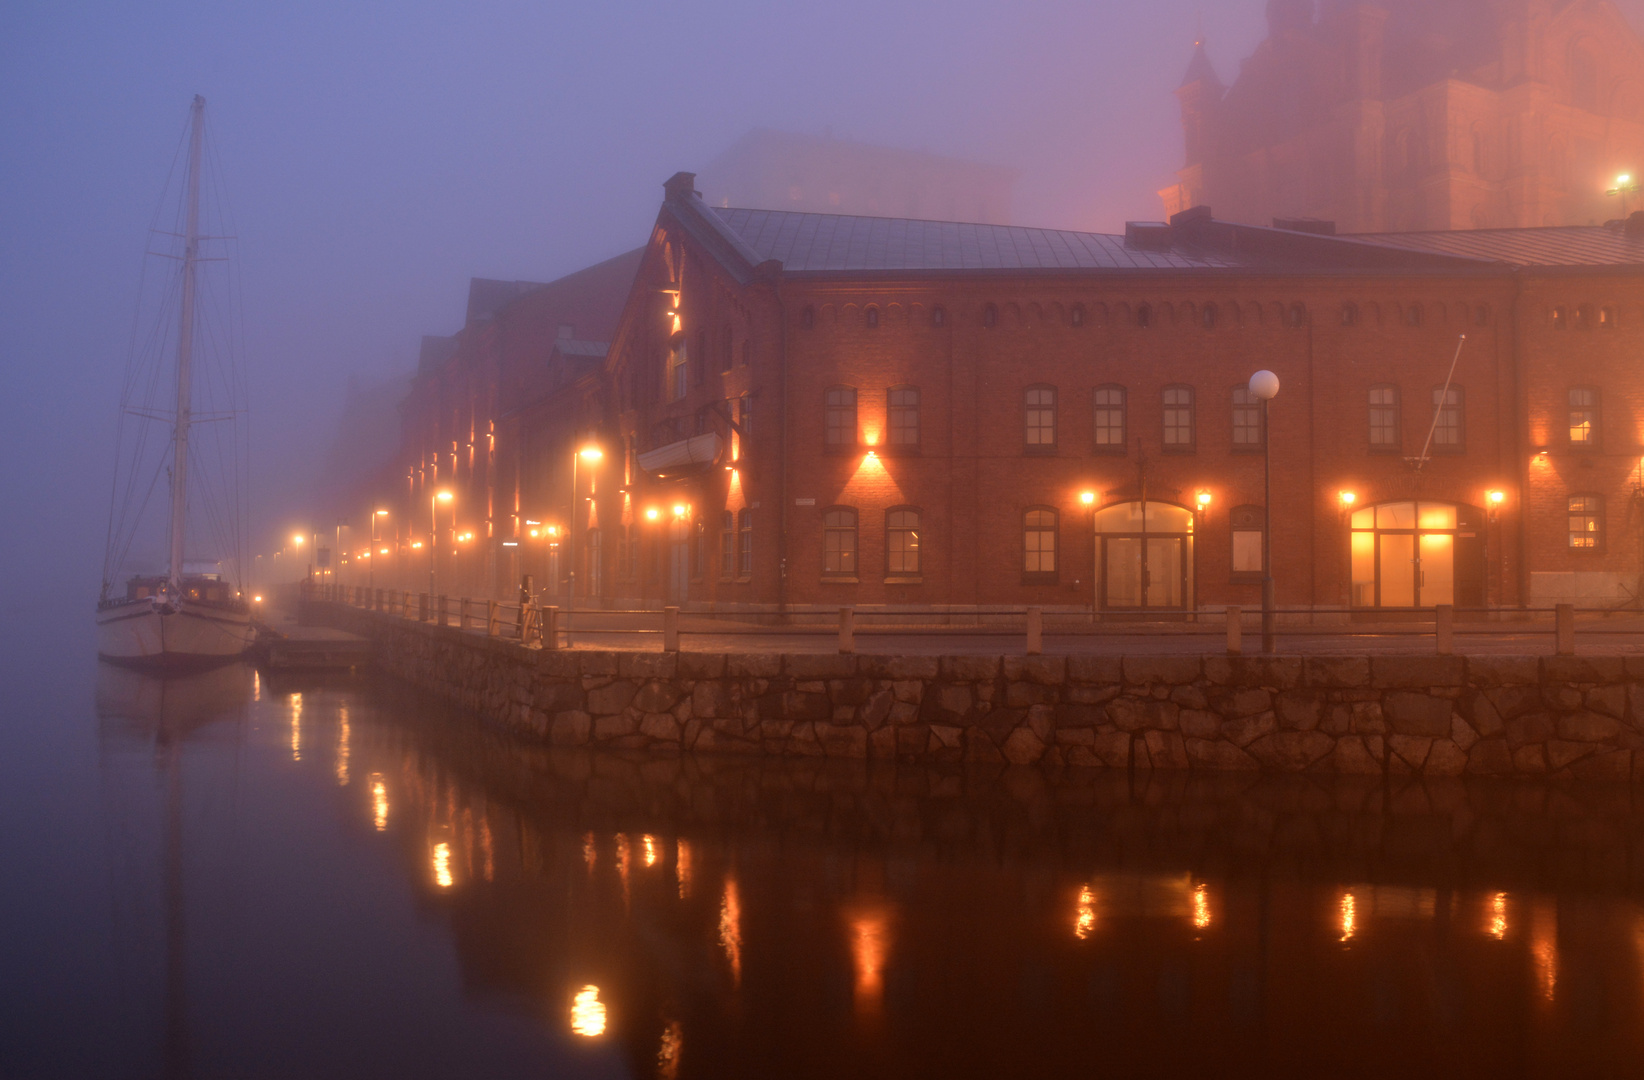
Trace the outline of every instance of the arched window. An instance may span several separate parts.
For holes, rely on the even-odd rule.
[[[1024,441],[1026,453],[1054,453],[1057,443],[1056,388],[1048,386],[1033,386],[1024,391]]]
[[[722,339],[721,372],[730,372],[734,365],[735,353],[733,327],[727,326],[723,328]]]
[[[1357,326],[1359,322],[1359,310],[1355,304],[1349,302],[1343,304],[1340,310],[1340,324],[1345,327]]]
[[[1405,322],[1408,327],[1418,327],[1422,325],[1424,312],[1422,306],[1418,304],[1410,304],[1405,310]]]
[[[946,315],[945,308],[941,305],[937,305],[932,309],[931,316],[931,325],[934,327],[943,327],[946,323]]]
[[[1568,548],[1573,551],[1590,552],[1600,552],[1604,550],[1604,509],[1602,497],[1597,495],[1570,495],[1567,504],[1567,522]]]
[[[1143,303],[1138,305],[1135,312],[1136,324],[1138,328],[1147,328],[1152,325],[1153,317],[1153,312],[1151,307],[1148,303]]]
[[[1591,306],[1583,304],[1573,309],[1573,324],[1575,329],[1585,331],[1593,328],[1593,311]]]
[[[1397,451],[1401,444],[1401,429],[1398,388],[1392,385],[1372,386],[1368,393],[1368,420],[1369,446],[1372,451]]]
[[[1435,451],[1446,452],[1462,452],[1464,448],[1464,397],[1462,388],[1453,385],[1448,388],[1438,387],[1432,391],[1432,399],[1436,418],[1433,429],[1432,446]]]
[[[889,510],[886,517],[887,535],[887,554],[886,575],[917,575],[921,573],[920,512],[915,508],[902,507]]]
[[[684,334],[679,334],[672,343],[671,348],[669,365],[672,400],[682,400],[687,396],[689,387],[689,351]]]
[[[1186,386],[1173,386],[1164,388],[1162,397],[1163,417],[1163,449],[1168,452],[1192,452],[1195,447],[1196,432],[1193,388]]]
[[[879,327],[880,317],[879,309],[875,306],[868,306],[864,312],[864,323],[867,328],[871,329],[875,329]]]
[[[1616,312],[1614,307],[1606,306],[1598,309],[1598,328],[1602,330],[1607,330],[1614,329],[1616,325]]]
[[[1075,304],[1070,311],[1070,324],[1075,327],[1082,327],[1085,323],[1086,314],[1083,304]]]
[[[854,509],[846,507],[836,507],[826,511],[823,516],[823,575],[834,577],[854,577],[857,572],[857,514]]]
[[[921,413],[920,390],[916,387],[894,387],[887,392],[888,448],[896,453],[917,453],[920,448],[921,426]]]
[[[1051,583],[1056,579],[1058,567],[1058,515],[1056,510],[1046,507],[1035,507],[1026,511],[1023,519],[1024,583]]]
[[[737,568],[737,530],[735,514],[728,510],[722,513],[721,522],[720,551],[720,572],[722,577],[728,579],[735,576]]]
[[[1299,303],[1294,303],[1287,309],[1286,324],[1292,328],[1299,328],[1306,325],[1306,307]]]
[[[992,328],[997,325],[998,317],[998,310],[996,304],[990,303],[984,306],[982,314],[982,325],[987,328]]]
[[[739,567],[739,575],[745,577],[751,575],[753,559],[753,519],[751,509],[744,508],[739,513],[740,536]]]
[[[1251,450],[1260,449],[1263,443],[1260,400],[1245,386],[1234,387],[1231,393],[1232,425],[1232,445],[1234,450]]]
[[[1551,325],[1554,330],[1567,330],[1568,324],[1567,309],[1562,306],[1556,306],[1552,309],[1551,316]]]
[[[858,442],[857,394],[854,388],[837,386],[827,389],[825,396],[825,449],[834,452],[845,452],[856,449]]]
[[[807,306],[802,309],[800,316],[800,325],[802,329],[810,329],[814,328],[815,322],[815,311],[813,306]]]
[[[1094,392],[1094,435],[1096,452],[1126,453],[1127,442],[1126,423],[1127,419],[1126,392],[1124,387],[1115,385],[1099,386]]]
[[[1572,448],[1593,448],[1599,444],[1599,391],[1590,387],[1575,387],[1568,392],[1569,409],[1568,432],[1569,442]]]
[[[1204,305],[1201,311],[1201,324],[1204,329],[1214,329],[1217,324],[1219,316],[1219,307],[1213,302]]]

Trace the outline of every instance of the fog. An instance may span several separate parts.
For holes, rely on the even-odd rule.
[[[1018,169],[1016,223],[1117,230],[1127,218],[1160,216],[1156,191],[1171,180],[1183,154],[1174,91],[1200,28],[1224,82],[1265,33],[1262,0],[996,3],[850,0],[826,5],[465,3],[83,4],[10,0],[0,13],[0,387],[10,448],[3,486],[7,598],[29,604],[50,593],[90,609],[103,542],[116,407],[147,228],[195,93],[205,95],[239,239],[252,422],[253,551],[302,508],[303,490],[332,441],[348,375],[376,379],[411,368],[419,335],[458,329],[470,276],[546,280],[642,244],[670,173],[698,168],[751,126],[766,126],[926,150]],[[1618,4],[1638,26],[1644,0]]]

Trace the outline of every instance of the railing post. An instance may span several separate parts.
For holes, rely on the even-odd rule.
[[[1435,642],[1436,652],[1440,655],[1449,655],[1453,653],[1454,617],[1454,605],[1437,605],[1435,609]]]
[[[679,652],[679,608],[675,606],[665,606],[662,613],[663,649],[667,652]]]
[[[1237,656],[1242,655],[1242,607],[1235,605],[1228,605],[1225,613],[1226,629],[1226,648],[1228,656]]]
[[[839,611],[838,632],[838,650],[840,654],[851,654],[855,653],[854,638],[854,607],[840,607]]]
[[[442,595],[438,597],[437,611],[438,619],[438,625],[443,626],[448,626],[448,596]]]
[[[1026,615],[1026,655],[1041,655],[1043,650],[1042,608],[1036,606],[1027,608]]]
[[[493,599],[487,599],[486,630],[487,636],[494,637],[498,636],[500,632],[499,603]]]
[[[426,593],[418,593],[418,622],[427,622],[430,618],[430,594]]]
[[[1574,655],[1575,651],[1574,605],[1570,604],[1557,604],[1555,608],[1555,650],[1558,655]]]
[[[470,606],[470,599],[466,596],[460,599],[459,629],[464,630],[468,629]]]

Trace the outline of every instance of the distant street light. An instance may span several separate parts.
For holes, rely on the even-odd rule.
[[[1606,195],[1619,197],[1621,209],[1620,215],[1624,220],[1628,215],[1628,195],[1640,192],[1640,183],[1630,174],[1624,173],[1616,177],[1615,187],[1607,190]]]
[[[578,496],[578,460],[585,461],[591,466],[603,458],[603,450],[593,443],[574,451],[572,460],[570,514],[567,525],[568,533],[569,586],[568,609],[574,611],[574,604],[576,593],[577,552],[576,548],[577,530],[577,511],[580,500]]]
[[[1262,553],[1262,652],[1270,654],[1275,651],[1274,616],[1274,584],[1271,571],[1272,518],[1271,513],[1271,436],[1268,422],[1270,401],[1279,393],[1280,382],[1276,374],[1266,369],[1254,373],[1248,383],[1249,392],[1261,401],[1261,425],[1264,453],[1264,523]]]
[[[436,574],[437,560],[437,536],[438,532],[436,510],[438,502],[450,502],[454,498],[449,490],[441,490],[431,494],[430,501],[430,520],[431,524],[429,541],[430,561],[430,603],[437,594]]]

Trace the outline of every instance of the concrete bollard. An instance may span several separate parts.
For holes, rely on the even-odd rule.
[[[679,652],[679,608],[675,606],[665,606],[662,612],[663,649],[667,652]]]
[[[1229,656],[1237,656],[1242,655],[1242,607],[1233,605],[1229,605],[1226,609],[1225,615],[1226,627],[1226,651]]]
[[[1435,644],[1437,655],[1451,655],[1454,650],[1454,605],[1437,605],[1435,609]]]
[[[539,630],[539,637],[545,649],[557,650],[560,646],[559,629],[559,622],[560,610],[557,606],[548,606],[540,609]]]
[[[855,653],[854,638],[854,607],[840,607],[839,611],[838,632],[838,650],[840,654],[851,654]]]
[[[466,630],[469,624],[470,608],[470,598],[464,597],[459,600],[459,620],[458,627],[462,630]]]
[[[449,625],[448,616],[449,611],[448,604],[448,597],[442,595],[438,597],[437,611],[438,617],[438,625],[443,626]]]
[[[1042,607],[1028,607],[1026,613],[1026,655],[1040,655],[1043,651]]]
[[[486,628],[487,636],[494,637],[499,636],[500,630],[499,603],[493,599],[487,599]]]
[[[1574,608],[1572,604],[1557,604],[1555,608],[1555,650],[1557,655],[1575,655],[1575,631]]]

